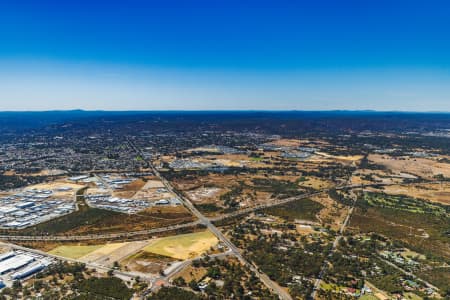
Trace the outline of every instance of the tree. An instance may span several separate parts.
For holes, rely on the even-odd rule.
[[[192,279],[189,283],[189,287],[193,290],[195,291],[199,291],[199,289],[198,284],[196,280]]]
[[[21,289],[22,287],[22,285],[20,281],[19,280],[15,280],[14,282],[13,280],[12,289],[16,291]]]
[[[178,286],[185,286],[186,284],[186,282],[184,278],[180,276],[180,277],[175,278],[173,281],[174,284]]]

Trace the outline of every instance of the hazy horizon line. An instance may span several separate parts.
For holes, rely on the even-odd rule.
[[[364,109],[327,109],[307,110],[291,109],[293,110],[281,109],[207,109],[144,109],[130,109],[124,110],[120,109],[116,110],[112,109],[85,109],[77,108],[75,109],[54,109],[32,110],[0,110],[0,113],[35,113],[58,112],[105,112],[118,113],[122,112],[127,113],[134,112],[138,113],[153,112],[269,112],[267,113],[274,112],[280,113],[285,112],[357,112],[384,113],[435,113],[450,114],[450,111],[431,110],[427,111],[413,110],[386,110]]]

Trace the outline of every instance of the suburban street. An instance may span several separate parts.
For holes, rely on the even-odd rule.
[[[168,191],[173,193],[178,196],[183,203],[192,213],[195,216],[200,220],[201,224],[205,225],[222,243],[226,245],[241,262],[254,272],[257,277],[272,291],[278,294],[279,298],[284,300],[288,300],[292,299],[289,293],[272,280],[266,275],[262,273],[252,264],[243,257],[239,250],[218,228],[213,225],[211,221],[195,208],[195,206],[187,199],[182,195],[175,191],[171,185],[159,172],[151,163],[150,165],[152,170],[157,177],[161,180]],[[133,147],[136,149],[138,147]]]

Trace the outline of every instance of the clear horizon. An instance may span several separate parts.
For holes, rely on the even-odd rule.
[[[444,1],[431,1],[426,4],[420,1],[379,1],[375,3],[319,1],[277,2],[277,7],[270,1],[224,2],[201,1],[190,4],[180,1],[157,2],[133,0],[126,7],[119,1],[83,1],[71,4],[45,0],[38,4],[33,1],[0,4],[0,42],[0,111],[38,111],[75,109],[117,111],[142,110],[146,111],[195,110],[270,110],[286,111],[299,110],[360,110],[426,112],[450,112],[450,39],[450,5]]]

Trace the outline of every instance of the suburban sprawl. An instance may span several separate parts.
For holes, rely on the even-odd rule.
[[[0,300],[25,299],[193,299],[344,299],[383,300],[450,299],[450,116],[446,114],[426,114],[355,112],[267,112],[115,113],[74,111],[55,113],[0,114]]]

